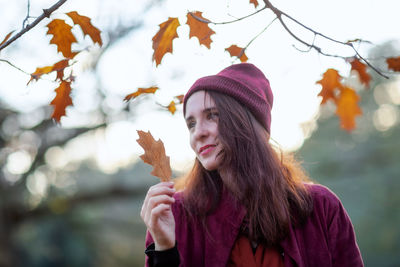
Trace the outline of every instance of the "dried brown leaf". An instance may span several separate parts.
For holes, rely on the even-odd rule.
[[[133,93],[127,95],[124,99],[126,101],[128,101],[135,98],[139,96],[139,95],[153,93],[153,94],[160,88],[156,87],[150,87],[148,88],[138,88],[138,90]]]
[[[231,57],[235,57],[239,58],[241,62],[247,62],[248,58],[245,53],[245,49],[242,48],[237,46],[238,45],[232,45],[230,46],[231,47],[224,49],[230,53]]]
[[[170,181],[172,175],[172,171],[170,165],[170,161],[169,157],[165,153],[165,149],[162,140],[155,141],[153,137],[150,132],[146,132],[138,130],[137,131],[139,138],[137,141],[144,150],[145,154],[141,155],[140,157],[144,162],[153,166],[153,171],[150,173],[154,176],[159,177],[161,181],[165,182],[166,181]]]
[[[210,21],[202,16],[202,12],[197,11],[195,12],[188,12],[187,17],[187,22],[186,24],[190,26],[190,31],[189,38],[196,37],[198,38],[199,42],[199,43],[204,45],[209,49],[210,49],[210,45],[212,41],[211,39],[211,35],[216,33],[210,28],[209,28],[208,24]]]
[[[72,100],[70,96],[71,90],[70,82],[63,80],[60,84],[58,88],[56,88],[56,96],[52,101],[50,104],[54,106],[54,110],[52,115],[50,116],[53,118],[58,122],[60,121],[60,118],[66,114],[65,111],[66,107],[72,105]]]
[[[77,42],[76,38],[75,37],[72,33],[71,31],[72,27],[66,23],[65,22],[64,20],[58,19],[54,19],[47,25],[48,29],[47,34],[49,34],[53,35],[53,37],[49,43],[57,45],[58,52],[61,52],[64,56],[66,58],[73,58],[77,53],[71,51],[71,47],[73,43]]]
[[[91,20],[90,18],[86,16],[80,15],[75,11],[70,12],[66,13],[73,21],[75,25],[79,25],[83,31],[84,35],[88,35],[92,39],[93,43],[97,43],[101,46],[102,46],[102,42],[101,35],[100,36],[101,31],[99,29],[92,25]]]

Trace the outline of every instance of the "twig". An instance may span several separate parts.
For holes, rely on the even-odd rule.
[[[23,22],[22,29],[24,29],[26,24],[27,23],[29,18],[30,18],[30,0],[26,1],[28,2],[27,5],[27,13],[26,17]]]
[[[13,64],[7,60],[1,59],[0,60],[2,62],[4,62],[15,68],[20,71],[24,73],[25,74],[30,75],[30,74],[18,67]]]
[[[264,29],[253,38],[250,41],[243,49],[243,50],[247,49],[252,42],[256,39],[269,28],[272,24],[277,18],[276,16]]]
[[[47,18],[57,9],[68,0],[59,0],[58,2],[49,8],[47,9],[43,9],[43,14],[41,15],[35,20],[30,24],[28,25],[15,35],[2,45],[0,47],[0,51],[12,43],[24,34],[34,27],[41,21],[45,18],[47,17]]]
[[[263,8],[258,10],[255,12],[245,16],[231,21],[223,22],[215,22],[205,19],[198,17],[191,12],[188,12],[192,17],[201,22],[214,24],[215,25],[220,25],[233,23],[247,18],[252,16],[266,9],[268,7],[263,7]]]
[[[332,42],[351,47],[358,57],[368,65],[372,69],[380,75],[388,79],[389,77],[385,75],[371,64],[371,63],[359,54],[359,53],[352,43],[353,42],[343,42],[327,36],[321,33],[316,31],[300,22],[289,15],[283,12],[272,5],[269,0],[263,0],[266,5],[265,7],[271,9],[275,14],[283,27],[292,37],[310,49],[315,49],[319,53],[326,56],[335,57],[346,58],[346,57],[324,53],[321,48],[315,45],[314,42],[310,44],[299,37],[292,32],[285,23],[282,18],[282,15],[286,17],[307,30],[311,32],[316,36],[318,35]]]

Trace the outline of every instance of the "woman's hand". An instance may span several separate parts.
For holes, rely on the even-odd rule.
[[[171,208],[171,204],[176,200],[172,196],[175,192],[172,182],[161,182],[151,187],[148,191],[141,210],[141,217],[146,225],[155,243],[155,250],[164,250],[169,249],[175,246],[175,222]]]

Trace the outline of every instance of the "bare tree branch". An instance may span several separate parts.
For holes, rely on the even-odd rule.
[[[28,25],[15,35],[6,42],[0,46],[0,51],[12,43],[24,34],[30,30],[34,27],[41,21],[45,18],[49,18],[49,17],[52,13],[53,12],[66,2],[68,0],[59,0],[58,2],[49,8],[43,10],[43,14],[41,15],[35,20],[30,24]]]
[[[320,36],[332,42],[351,47],[358,57],[368,65],[372,69],[380,75],[388,79],[389,77],[385,75],[379,70],[371,64],[368,60],[361,56],[357,49],[354,46],[352,42],[343,42],[327,36],[314,30],[295,19],[291,16],[285,13],[277,8],[273,6],[269,0],[264,0],[266,7],[272,10],[272,11],[277,17],[281,24],[288,33],[295,39],[299,42],[311,49],[315,49],[319,53],[326,56],[334,57],[338,57],[346,59],[346,57],[335,55],[328,54],[322,51],[322,49],[314,44],[314,40],[312,44],[310,44],[296,35],[291,31],[283,20],[282,15],[286,17],[307,30],[311,32],[316,36]]]

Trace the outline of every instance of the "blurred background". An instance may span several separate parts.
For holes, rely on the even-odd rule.
[[[180,106],[174,116],[163,108],[175,96],[184,93],[197,78],[214,73],[235,62],[224,49],[232,44],[244,46],[275,17],[268,10],[237,24],[210,26],[218,33],[212,36],[211,51],[199,45],[197,38],[188,39],[189,30],[185,24],[187,11],[199,10],[212,21],[227,21],[254,12],[254,7],[246,1],[191,1],[165,0],[147,1],[69,0],[51,17],[66,19],[63,13],[75,10],[91,18],[93,24],[102,30],[103,47],[92,47],[90,40],[82,37],[75,49],[84,49],[73,68],[75,78],[72,94],[74,104],[58,124],[49,119],[52,112],[51,102],[56,86],[53,75],[26,85],[36,67],[51,65],[61,58],[54,45],[49,45],[51,36],[46,35],[48,21],[43,22],[1,52],[0,59],[10,61],[22,71],[0,61],[0,266],[143,266],[145,227],[140,218],[139,211],[147,189],[159,181],[150,175],[151,168],[137,157],[143,152],[136,142],[138,130],[150,130],[155,137],[163,140],[176,177],[188,170],[194,157],[188,143],[188,136]],[[262,69],[271,82],[274,95],[272,138],[282,149],[296,154],[313,181],[326,185],[338,195],[351,217],[366,266],[400,266],[400,182],[399,178],[400,144],[400,76],[388,73],[385,58],[400,55],[397,11],[400,6],[396,0],[338,1],[331,3],[314,0],[289,1],[285,0],[273,4],[315,30],[343,41],[359,38],[371,41],[358,46],[359,52],[391,78],[386,79],[369,70],[373,78],[369,89],[365,89],[344,59],[324,57],[312,51],[306,53],[276,22],[245,51],[250,61]],[[357,118],[357,127],[351,134],[342,130],[333,105],[319,106],[321,100],[317,95],[321,88],[315,83],[327,68],[336,68],[345,78],[345,83],[355,88],[360,95],[363,115]],[[57,1],[12,1],[0,0],[0,40],[12,30],[20,30],[29,9],[28,23]],[[182,26],[178,28],[179,39],[174,40],[174,53],[166,55],[158,68],[152,61],[152,38],[167,17],[179,17]],[[128,103],[122,100],[139,87],[149,87],[157,84],[161,89],[154,95],[141,97]],[[345,48],[314,40],[330,53],[348,56],[354,53]],[[303,38],[313,38],[297,29]]]

